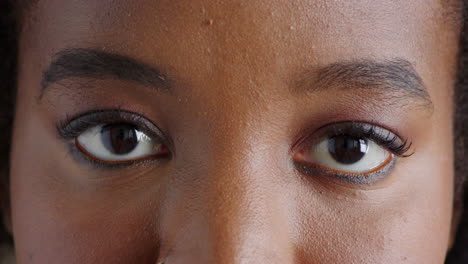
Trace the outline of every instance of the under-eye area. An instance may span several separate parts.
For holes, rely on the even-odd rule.
[[[138,114],[121,110],[101,110],[81,114],[75,117],[68,118],[57,125],[58,133],[68,144],[73,156],[80,158],[84,158],[92,164],[100,165],[109,167],[134,165],[154,161],[160,162],[166,161],[171,158],[171,152],[169,148],[169,140],[157,126],[147,119]]]
[[[316,132],[300,141],[293,149],[293,160],[298,170],[307,175],[314,176],[321,176],[347,184],[359,186],[371,186],[388,176],[398,159],[411,156],[413,153],[411,149],[411,142],[391,131],[378,125],[367,123],[352,121],[332,124],[319,128]]]

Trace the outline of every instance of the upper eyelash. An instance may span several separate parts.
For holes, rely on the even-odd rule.
[[[371,125],[370,131],[368,132],[371,138],[374,138],[375,141],[381,145],[387,147],[396,155],[402,157],[408,157],[414,154],[414,152],[407,154],[409,150],[410,150],[412,146],[412,142],[411,142],[406,139],[402,139],[400,138],[396,135],[389,131],[386,132],[388,132],[386,137],[384,139],[375,132],[376,125]],[[402,142],[399,143],[395,142],[398,140]]]
[[[76,149],[75,143],[69,142],[79,136],[88,129],[94,126],[106,124],[119,123],[127,123],[134,126],[139,130],[158,139],[163,144],[171,148],[171,152],[170,156],[174,155],[174,151],[172,147],[172,142],[159,128],[150,121],[139,114],[123,110],[119,109],[98,110],[87,112],[73,116],[75,117],[68,116],[63,120],[59,121],[56,126],[57,132],[59,136],[68,141],[70,153],[79,161],[87,161],[87,164],[91,164],[96,168],[114,169],[121,168],[125,168],[131,166],[135,166],[148,163],[161,162],[162,159],[129,161],[113,164],[109,164],[104,162],[100,162],[85,155],[83,153]]]
[[[120,109],[98,110],[92,111],[79,114],[73,117],[68,116],[63,120],[58,122],[56,126],[57,132],[60,137],[66,140],[71,140],[79,136],[85,131],[93,126],[105,124],[127,123],[133,125],[137,129],[146,134],[156,139],[161,143],[167,146],[171,151],[172,155],[175,155],[175,149],[172,140],[156,125],[141,115],[130,111],[122,110]]]
[[[120,123],[126,122],[133,125],[138,129],[165,140],[165,137],[159,129],[149,121],[142,117],[141,115],[119,109],[115,110],[99,110],[80,114],[74,117],[68,116],[57,124],[57,131],[60,136],[66,139],[72,139],[78,136],[86,130],[94,126],[103,124]]]
[[[86,122],[79,119],[74,120],[67,117],[65,120],[59,122],[57,126],[57,130],[60,136],[61,136],[66,139],[72,139],[78,136],[88,128],[98,125],[103,124],[100,122],[94,122],[90,121]]]
[[[372,140],[377,144],[391,152],[395,156],[404,158],[412,155],[414,153],[407,154],[413,144],[410,141],[400,136],[396,133],[379,125],[365,122],[353,121],[345,121],[326,125],[316,130],[308,136],[295,144],[298,148],[303,149],[305,144],[306,147],[310,147],[319,141],[336,136],[345,136],[361,138]],[[337,179],[351,185],[370,186],[384,178],[389,173],[396,163],[396,159],[392,158],[391,162],[378,170],[369,174],[361,173],[351,173],[333,169],[327,170],[320,169],[312,164],[309,164],[294,160],[294,164],[299,170],[307,175],[323,175],[333,179]]]
[[[400,157],[408,157],[414,154],[414,152],[408,154],[408,152],[412,146],[412,142],[406,139],[404,139],[387,129],[381,127],[375,124],[365,123],[361,123],[352,121],[348,122],[336,123],[332,133],[332,135],[327,135],[328,137],[333,136],[351,136],[368,138],[374,141],[381,146],[385,147],[389,150],[394,154]],[[337,125],[343,125],[345,128],[336,128]],[[387,134],[383,135],[377,131],[381,130]]]
[[[373,140],[380,145],[386,148],[399,157],[408,157],[414,154],[414,152],[407,154],[412,146],[412,142],[402,138],[389,130],[374,124],[352,121],[347,122],[342,122],[331,125],[325,127],[332,127],[332,133],[325,136],[329,137],[343,135],[368,138]],[[127,121],[135,125],[139,129],[143,128],[139,125],[144,119],[141,115],[119,109],[115,110],[100,110],[84,113],[74,117],[68,116],[57,124],[57,131],[64,139],[72,139],[78,136],[86,130],[93,126],[100,125],[104,123],[115,122],[123,122]],[[92,114],[109,115],[107,120],[101,120],[90,118],[84,121],[83,118]],[[153,131],[147,128],[141,129],[163,139],[161,141],[166,141],[164,136],[155,125],[153,125],[158,132]],[[386,131],[386,135],[382,135],[378,130]],[[147,123],[152,123],[148,121],[144,121]]]

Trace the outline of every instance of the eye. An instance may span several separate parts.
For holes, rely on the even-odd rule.
[[[123,123],[118,124],[99,125],[89,128],[76,138],[76,144],[79,150],[93,159],[109,162],[117,162],[134,160],[138,160],[165,155],[168,154],[167,148],[160,142],[152,138],[132,125]]]
[[[392,132],[383,128],[368,124],[349,122],[336,124],[320,129],[312,139],[306,139],[303,145],[294,155],[294,160],[301,170],[309,174],[333,176],[352,184],[370,184],[375,182],[382,178],[393,166],[397,157],[407,157],[406,153],[409,149],[411,145]]]
[[[88,161],[100,165],[128,165],[136,162],[150,160],[165,160],[171,157],[171,152],[167,144],[171,142],[158,127],[142,116],[135,113],[119,110],[100,110],[102,111],[89,112],[64,121],[58,124],[58,131],[62,138],[67,142],[73,141],[71,148],[73,154],[82,154],[76,157],[86,157]]]
[[[363,174],[367,174],[378,170],[391,162],[393,158],[393,154],[388,151],[371,140],[363,138],[358,138],[347,136],[334,136],[321,141],[310,149],[299,152],[297,158],[309,164],[313,164],[319,166],[323,166],[331,170],[336,170],[337,172]]]

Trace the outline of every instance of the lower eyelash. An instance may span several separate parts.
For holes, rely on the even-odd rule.
[[[345,173],[336,171],[336,170],[320,168],[313,166],[306,165],[298,162],[294,162],[295,166],[301,171],[305,174],[314,177],[318,175],[324,176],[334,181],[343,182],[350,185],[363,186],[371,186],[376,183],[384,179],[388,174],[394,167],[398,158],[394,157],[391,161],[383,167],[376,171],[368,174],[350,173]]]
[[[132,160],[119,163],[110,163],[102,162],[98,160],[94,159],[83,154],[76,146],[74,140],[67,143],[68,154],[77,162],[85,166],[89,166],[91,165],[93,169],[100,169],[104,170],[115,169],[122,169],[148,165],[148,164],[155,165],[162,164],[170,159],[170,155],[156,159],[148,159]]]
[[[317,163],[309,163],[298,160],[293,160],[295,167],[305,175],[313,177],[320,175],[332,181],[357,186],[371,186],[387,177],[399,159],[413,155],[408,153],[412,145],[408,140],[403,139],[392,131],[377,125],[363,122],[350,121],[330,124],[317,130],[311,135],[303,140],[299,141],[296,146],[301,146],[300,149],[314,147],[316,143],[324,140],[328,140],[333,137],[340,136],[345,137],[365,139],[373,142],[388,151],[390,156],[387,160],[378,167],[372,170],[364,172],[353,172],[341,171],[337,169],[328,167]]]
[[[169,147],[170,143],[168,139],[158,127],[140,115],[135,113],[119,110],[101,110],[85,113],[72,118],[67,116],[65,120],[59,122],[56,127],[58,135],[64,140],[68,147],[69,152],[74,159],[79,163],[83,163],[88,166],[91,165],[95,168],[102,169],[124,168],[150,164],[159,164],[171,159],[173,153],[165,157],[150,159],[131,160],[117,163],[108,163],[93,159],[82,153],[77,147],[75,143],[75,139],[88,129],[94,126],[105,124],[126,123],[134,125],[139,130],[155,138],[163,144]]]

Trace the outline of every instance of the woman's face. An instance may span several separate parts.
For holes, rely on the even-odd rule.
[[[20,44],[18,97],[11,162],[11,193],[13,233],[19,263],[155,263],[163,260],[168,264],[189,263],[443,263],[450,239],[453,179],[451,96],[455,69],[458,29],[447,4],[436,0],[328,1],[324,0],[182,1],[102,1],[42,0],[27,10]]]

